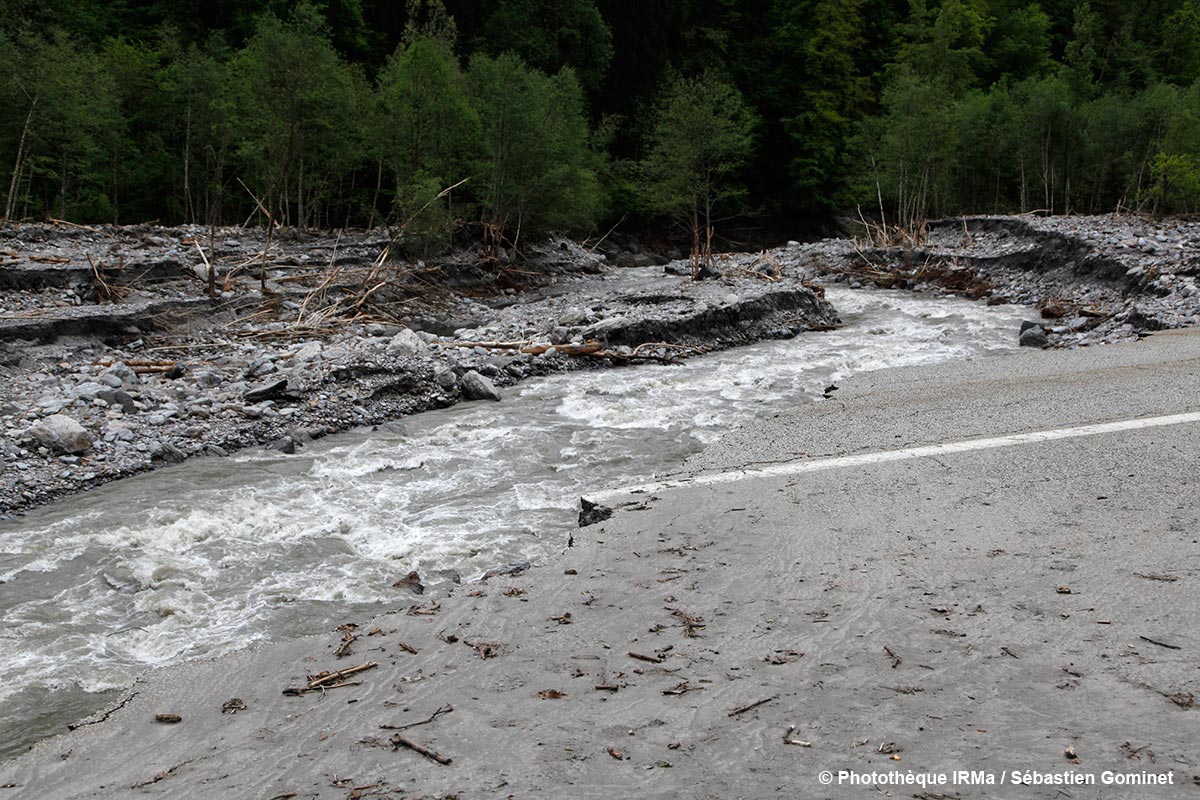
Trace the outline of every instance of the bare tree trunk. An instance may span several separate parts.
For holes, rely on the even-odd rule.
[[[700,246],[699,229],[698,206],[694,202],[692,217],[692,231],[693,243],[691,255],[691,270],[693,280],[699,280],[700,264]]]
[[[378,200],[381,190],[383,166],[383,159],[381,155],[377,160],[377,172],[375,188],[372,200],[370,214],[367,229],[373,228],[374,219],[377,212]]]
[[[298,191],[297,205],[298,203],[297,222],[299,228],[306,228],[304,187],[304,159],[302,155],[299,160],[298,179],[297,187]]]
[[[5,208],[5,219],[11,220],[14,214],[18,195],[19,177],[23,167],[26,154],[25,149],[28,133],[31,127],[38,101],[38,96],[34,95],[30,100],[30,105],[18,144],[17,152]]]
[[[183,186],[185,218],[191,223],[195,223],[194,209],[190,186],[190,158],[191,120],[192,112],[190,98],[185,118],[185,136],[183,158]]]

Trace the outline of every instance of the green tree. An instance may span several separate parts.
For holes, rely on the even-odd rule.
[[[745,188],[740,173],[752,155],[757,119],[736,88],[712,72],[697,78],[675,77],[668,85],[659,103],[643,169],[646,180],[646,196],[649,207],[655,212],[673,216],[686,222],[693,239],[692,260],[693,277],[700,278],[702,267],[711,266],[715,214],[729,208],[738,208],[745,199]]]
[[[228,58],[227,49],[221,37],[213,37],[203,46],[192,44],[181,50],[177,42],[170,42],[167,63],[157,74],[158,91],[164,103],[174,113],[164,113],[159,123],[168,147],[174,155],[174,168],[170,179],[169,206],[181,218],[189,222],[203,222],[211,225],[221,223],[227,171],[233,139],[234,105],[227,91],[229,75],[225,62]]]
[[[4,218],[13,219],[35,210],[64,217],[77,213],[93,218],[111,218],[112,206],[105,193],[109,175],[106,160],[106,138],[120,123],[114,84],[98,60],[67,34],[55,30],[45,37],[25,32],[14,38],[0,36],[0,61],[7,75],[0,86],[0,102],[13,113],[3,120],[5,162],[10,164]]]
[[[873,196],[892,207],[891,224],[910,232],[918,231],[930,215],[943,205],[948,169],[955,155],[956,135],[953,118],[954,99],[951,90],[941,80],[922,77],[902,64],[892,71],[882,95],[882,114],[865,123],[860,134],[859,141]]]
[[[469,80],[483,129],[482,157],[476,169],[475,192],[495,247],[504,239],[517,248],[524,232],[554,229],[581,230],[591,226],[599,209],[601,194],[594,168],[582,89],[570,68],[550,77],[529,68],[516,56],[508,53],[495,58],[476,53],[469,65]]]
[[[911,68],[916,75],[929,80],[938,81],[954,92],[977,86],[979,76],[989,65],[984,50],[986,37],[994,22],[989,14],[985,0],[943,0],[934,8],[929,7],[928,0],[910,0],[910,14],[908,20],[901,28],[903,39],[897,54],[897,61]]]
[[[775,91],[787,111],[780,121],[790,140],[792,155],[789,169],[793,185],[808,207],[838,207],[849,200],[849,144],[854,134],[854,126],[870,102],[869,80],[861,73],[856,57],[865,44],[860,0],[818,0],[812,8],[792,3],[776,3],[776,13],[780,15],[774,30],[779,46],[800,55],[800,62],[784,76],[772,76],[780,84]]]
[[[1163,27],[1159,52],[1162,76],[1182,85],[1190,85],[1200,78],[1200,5],[1194,0],[1186,0],[1167,20]]]
[[[1044,75],[1054,66],[1050,53],[1050,36],[1051,18],[1036,2],[1021,7],[997,9],[995,13],[996,25],[992,30],[988,50],[991,57],[993,74],[996,78],[1005,77],[1016,80]]]
[[[613,55],[611,32],[596,6],[595,0],[505,0],[495,4],[485,23],[479,43],[480,48],[495,54],[513,52],[532,67],[553,74],[563,67],[571,67],[582,85],[589,90],[599,88]]]
[[[339,56],[329,41],[327,27],[314,5],[302,0],[285,22],[270,14],[259,19],[256,33],[233,58],[230,69],[237,97],[237,153],[275,221],[305,226],[316,223],[343,175],[362,161],[364,132],[354,116],[357,74]]]
[[[424,251],[438,240],[444,245],[453,225],[452,194],[445,190],[469,177],[471,165],[480,149],[481,125],[462,74],[448,42],[422,37],[398,48],[380,74],[378,92],[379,112],[376,123],[378,156],[395,179],[393,216],[405,224],[406,234]]]
[[[102,66],[111,79],[119,112],[105,138],[108,155],[108,188],[106,193],[113,207],[112,222],[152,218],[162,211],[158,190],[168,182],[172,171],[173,154],[168,150],[163,139],[164,122],[175,112],[163,102],[156,79],[162,67],[162,54],[155,48],[121,39],[110,39],[99,54]]]

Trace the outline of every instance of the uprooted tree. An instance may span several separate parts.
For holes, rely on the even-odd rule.
[[[735,87],[711,72],[697,78],[676,77],[669,84],[658,105],[648,155],[642,163],[647,204],[654,212],[676,217],[689,228],[692,238],[692,278],[699,278],[706,267],[711,267],[715,214],[738,208],[746,201],[745,185],[737,179],[752,154],[757,119]]]

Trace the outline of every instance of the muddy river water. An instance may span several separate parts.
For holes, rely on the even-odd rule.
[[[575,523],[580,495],[600,487],[637,482],[677,468],[680,462],[748,419],[820,399],[825,386],[862,371],[979,356],[1014,349],[1025,309],[887,292],[861,292],[834,288],[827,295],[847,323],[843,328],[706,355],[681,365],[579,372],[526,382],[507,391],[502,403],[470,403],[320,440],[292,455],[261,451],[197,460],[110,485],[0,524],[0,755],[9,757],[103,704],[148,668],[330,629],[340,623],[416,602],[412,592],[392,585],[414,568],[434,590],[517,560],[543,562],[562,549]]]

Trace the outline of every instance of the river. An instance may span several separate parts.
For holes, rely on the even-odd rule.
[[[890,292],[829,288],[828,297],[846,321],[843,328],[711,354],[683,364],[578,372],[526,382],[506,391],[503,403],[470,403],[320,440],[291,456],[263,450],[195,460],[84,493],[0,525],[0,675],[0,757],[8,757],[102,705],[148,668],[322,631],[421,599],[392,583],[416,568],[437,593],[451,585],[453,571],[465,581],[517,559],[544,562],[562,549],[575,523],[579,495],[610,485],[634,483],[677,468],[680,462],[748,419],[820,399],[825,386],[864,371],[1012,351],[1026,309]]]

